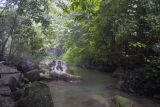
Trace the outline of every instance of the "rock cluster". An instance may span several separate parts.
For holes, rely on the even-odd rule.
[[[15,104],[14,100],[11,98],[11,90],[9,86],[10,86],[10,82],[13,77],[16,79],[19,78],[20,74],[19,71],[18,71],[15,69],[11,67],[9,67],[1,63],[0,66],[0,76],[1,74],[0,81],[0,107],[13,107]]]
[[[49,87],[44,83],[40,82],[35,82],[26,86],[20,90],[18,90],[14,92],[14,96],[16,96],[15,101],[16,99],[16,102],[15,107],[54,107],[53,100],[52,102],[52,97],[50,93]]]

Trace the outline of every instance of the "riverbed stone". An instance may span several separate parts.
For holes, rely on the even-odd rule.
[[[119,95],[115,95],[112,100],[113,102],[114,107],[135,107],[135,105],[133,101],[125,97]]]
[[[25,96],[21,98],[21,99],[16,102],[16,107],[54,107],[52,99],[49,88],[45,83],[39,82],[35,82],[31,84],[30,84],[26,87],[25,88]]]

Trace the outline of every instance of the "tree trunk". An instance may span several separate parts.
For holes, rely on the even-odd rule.
[[[7,43],[10,36],[11,35],[9,35],[4,42],[1,49],[0,54],[0,55],[3,59],[5,55],[5,48]]]

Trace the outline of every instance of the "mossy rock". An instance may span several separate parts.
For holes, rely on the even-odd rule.
[[[18,80],[14,77],[13,76],[10,80],[9,85],[10,89],[12,92],[16,91],[24,86],[24,83],[22,81]]]
[[[25,97],[22,98],[16,102],[16,107],[54,107],[53,104],[52,98],[50,92],[49,87],[45,84],[40,82],[36,82],[31,84],[25,88],[25,95],[26,93]]]
[[[20,61],[17,66],[17,70],[18,70],[23,73],[26,73],[37,68],[37,65],[32,62],[33,61],[26,59],[24,59]]]
[[[30,81],[32,82],[37,81],[43,80],[44,78],[40,76],[40,72],[41,73],[43,72],[37,69],[30,71],[24,74],[24,78],[26,78]]]
[[[114,99],[112,99],[115,106],[116,107],[135,107],[134,104],[135,103],[131,100],[127,98],[122,96],[117,95],[112,98]]]
[[[26,94],[25,93],[25,89],[23,87],[22,89],[18,89],[17,91],[12,92],[12,94],[11,94],[13,99],[16,101],[25,96]]]

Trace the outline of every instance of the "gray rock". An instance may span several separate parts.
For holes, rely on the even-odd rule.
[[[23,60],[19,62],[17,66],[17,70],[22,71],[20,72],[25,73],[32,70],[36,69],[37,67],[32,61],[28,60]]]
[[[113,103],[114,107],[136,107],[134,101],[133,101],[130,99],[119,95],[115,95],[112,100],[113,100]]]
[[[12,77],[14,78],[11,78],[9,85],[10,89],[12,92],[17,91],[17,89],[21,88],[21,85],[20,80],[19,82],[16,78]]]
[[[34,83],[33,83],[29,85],[26,87],[25,88],[25,97],[22,98],[16,102],[16,106],[14,107],[54,107],[52,99],[49,88],[46,84],[40,82],[36,82]]]
[[[0,95],[0,107],[14,107],[15,103],[13,99],[10,97],[5,97]]]
[[[44,72],[38,69],[36,69],[31,71],[30,71],[24,74],[24,78],[27,79],[29,79],[27,80],[31,82],[38,81],[45,79],[46,78],[41,77],[40,74],[41,73],[42,73]]]

